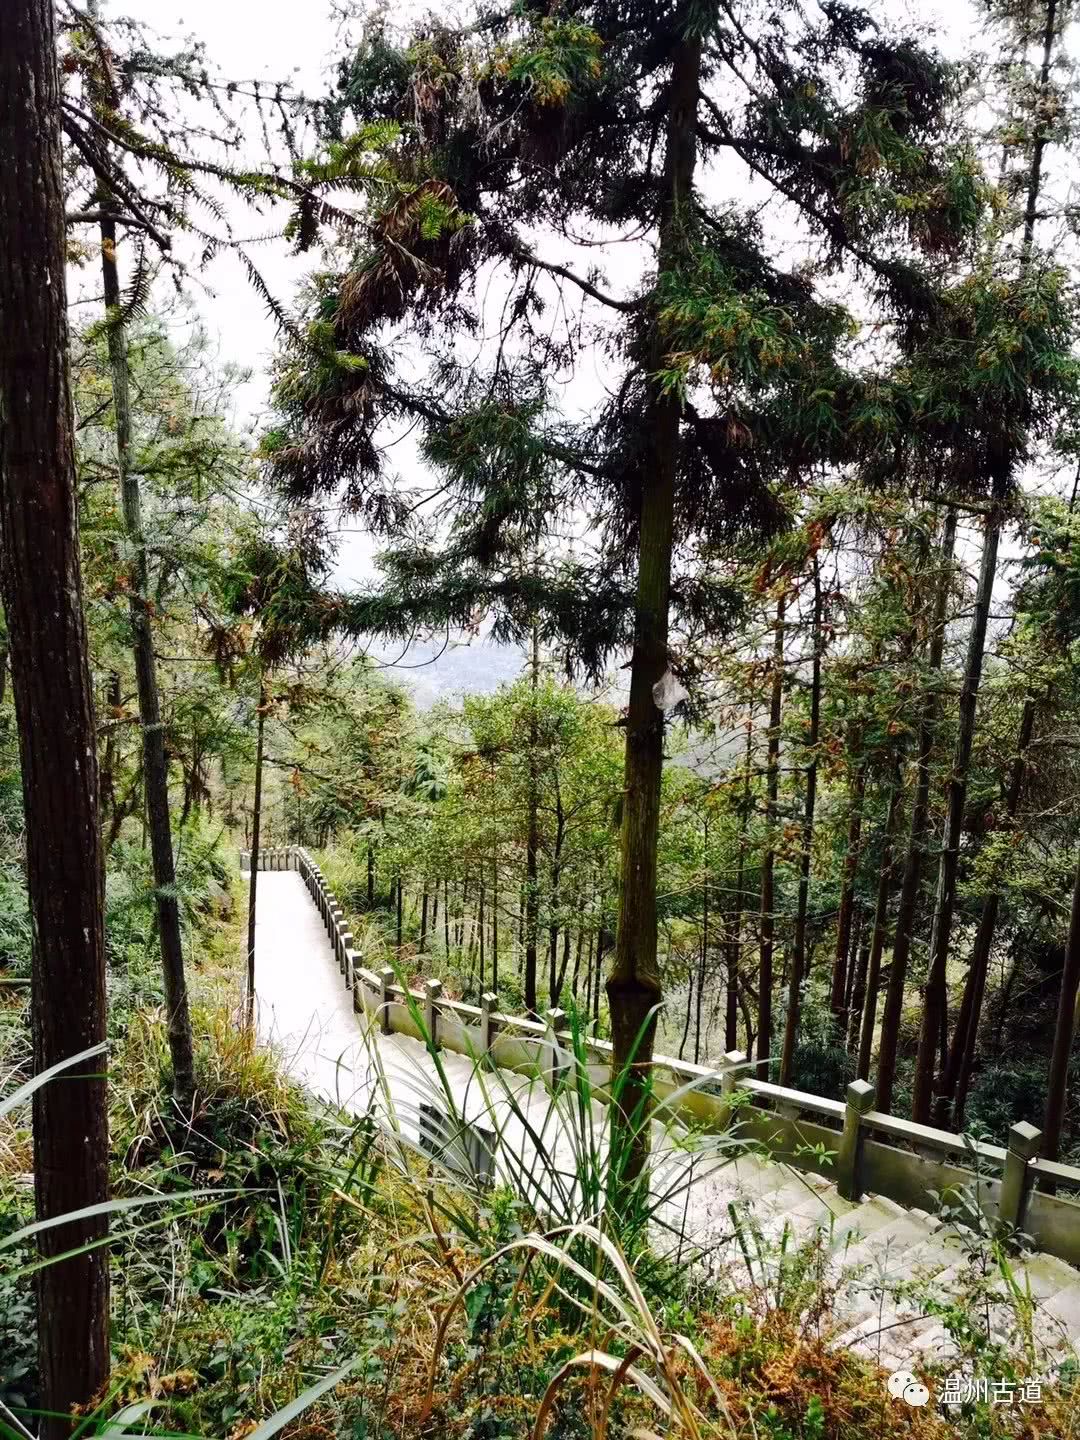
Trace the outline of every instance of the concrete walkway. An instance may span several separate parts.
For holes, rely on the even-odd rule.
[[[313,1092],[355,1114],[373,1110],[382,1125],[413,1145],[420,1140],[422,1104],[496,1133],[495,1171],[538,1210],[586,1218],[591,1204],[575,1183],[584,1150],[599,1158],[606,1147],[607,1107],[580,1107],[572,1094],[554,1102],[544,1082],[502,1072],[486,1072],[459,1055],[441,1052],[437,1063],[422,1044],[404,1036],[379,1034],[357,1015],[302,877],[295,870],[259,873],[256,938],[256,990],[260,1039],[279,1050],[291,1074]],[[938,1318],[924,1314],[910,1287],[926,1284],[938,1302],[963,1291],[973,1275],[963,1234],[950,1232],[925,1211],[908,1211],[879,1196],[852,1206],[823,1179],[729,1147],[684,1149],[657,1127],[652,1174],[658,1244],[684,1255],[692,1249],[717,1280],[739,1292],[776,1290],[790,1271],[793,1245],[816,1240],[824,1253],[826,1281],[838,1286],[831,1331],[835,1339],[895,1370],[920,1361],[949,1363],[955,1350]],[[1080,1274],[1053,1257],[1035,1254],[1016,1266],[1017,1278],[1039,1301],[1035,1324],[1039,1371],[1045,1374],[1080,1347]],[[991,1305],[992,1326],[1002,1340],[1017,1330],[1017,1318],[1000,1281],[1001,1302]]]

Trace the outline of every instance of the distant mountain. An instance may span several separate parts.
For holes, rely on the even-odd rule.
[[[443,641],[415,643],[403,657],[399,651],[388,650],[382,654],[373,653],[372,657],[376,662],[399,661],[395,664],[386,664],[383,673],[397,680],[410,691],[417,706],[423,711],[441,699],[456,699],[468,694],[491,693],[501,684],[513,681],[522,671],[527,657],[518,647],[494,643],[481,637],[452,643],[443,650]]]

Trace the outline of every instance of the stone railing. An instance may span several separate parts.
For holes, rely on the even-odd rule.
[[[776,1159],[834,1181],[842,1197],[855,1202],[865,1193],[881,1194],[909,1208],[926,1208],[932,1193],[977,1183],[978,1197],[985,1212],[1029,1234],[1038,1248],[1075,1264],[1080,1263],[1080,1200],[1053,1193],[1060,1187],[1080,1195],[1080,1169],[1039,1158],[1040,1131],[1024,1121],[1011,1126],[1007,1147],[997,1146],[874,1110],[875,1088],[864,1080],[850,1083],[844,1102],[779,1086],[753,1076],[754,1064],[739,1052],[728,1052],[719,1066],[709,1067],[665,1056],[654,1056],[653,1083],[658,1106],[707,1131],[722,1132],[737,1123],[739,1137],[761,1141]],[[495,994],[483,994],[479,1007],[449,998],[438,979],[427,980],[421,989],[405,988],[390,967],[373,972],[362,964],[342,910],[317,865],[304,849],[293,847],[260,852],[260,870],[298,870],[319,912],[356,1012],[367,1014],[383,1033],[408,1035],[433,1048],[445,1048],[503,1069],[542,1076],[554,1085],[571,1080],[577,1064],[585,1065],[595,1098],[610,1098],[612,1045],[595,1037],[573,1037],[564,1012],[550,1009],[541,1021],[499,1011]]]

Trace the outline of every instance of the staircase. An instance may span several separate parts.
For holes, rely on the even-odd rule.
[[[664,1221],[684,1238],[662,1242],[672,1253],[693,1252],[712,1279],[751,1304],[766,1305],[790,1279],[794,1251],[811,1242],[820,1256],[819,1281],[836,1292],[822,1336],[894,1370],[925,1363],[949,1367],[957,1352],[939,1310],[969,1292],[980,1265],[975,1233],[871,1193],[854,1203],[842,1198],[831,1179],[750,1152],[703,1154],[701,1173],[686,1196],[667,1205]],[[500,1132],[500,1152],[515,1148],[527,1162],[529,1131],[508,1114],[510,1093],[535,1135],[551,1125],[551,1096],[543,1079],[497,1071],[503,1099],[492,1105],[472,1061],[446,1049],[436,1062],[425,1045],[408,1035],[374,1030],[341,981],[341,956],[328,938],[326,926],[296,870],[261,875],[258,893],[256,979],[260,1036],[280,1049],[298,1079],[326,1099],[359,1113],[371,1105],[374,1092],[385,1090],[395,1111],[395,1122],[421,1146],[420,1106],[449,1085],[458,1113],[470,1126]],[[1030,1319],[1032,1376],[1049,1375],[1080,1348],[1080,1272],[1054,1256],[1036,1253],[1015,1262],[1011,1274],[1021,1300],[1010,1299],[1006,1279],[991,1272],[984,1283],[990,1334],[1016,1349],[1028,1292],[1035,1303]],[[657,1127],[653,1172],[654,1191],[662,1195],[693,1160]],[[555,1145],[559,1166],[572,1175],[575,1161],[569,1137]],[[603,1127],[607,1109],[596,1105],[596,1126]],[[496,1155],[496,1168],[506,1173],[505,1155]],[[920,1302],[930,1296],[934,1314]]]
[[[748,1153],[709,1180],[717,1192],[711,1206],[730,1205],[743,1228],[709,1256],[710,1270],[731,1289],[750,1287],[765,1297],[777,1294],[800,1246],[815,1245],[821,1252],[821,1282],[837,1291],[825,1338],[893,1371],[924,1364],[948,1368],[958,1359],[958,1349],[937,1309],[969,1296],[985,1262],[988,1269],[979,1292],[986,1294],[990,1337],[1015,1352],[1022,1347],[1025,1319],[1030,1321],[1035,1375],[1048,1375],[1080,1352],[1080,1271],[1047,1254],[1031,1254],[1008,1262],[1018,1295],[989,1259],[970,1228],[945,1223],[924,1210],[904,1208],[882,1196],[869,1196],[854,1204],[841,1198],[829,1182]],[[928,1313],[922,1301],[932,1300],[935,1313]]]

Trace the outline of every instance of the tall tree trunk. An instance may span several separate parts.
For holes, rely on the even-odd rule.
[[[549,978],[548,983],[550,1004],[553,1008],[558,1005],[561,986],[557,972],[557,961],[559,926],[557,917],[560,898],[562,855],[565,833],[565,818],[560,797],[557,791],[556,801],[557,809],[556,833],[551,876],[550,903],[553,920],[549,927]]]
[[[494,993],[498,994],[499,974],[499,951],[498,947],[499,935],[499,875],[497,861],[493,861],[493,894],[491,916],[491,940],[492,974],[491,988]]]
[[[1001,525],[996,511],[987,520],[981,565],[959,703],[959,728],[949,782],[944,836],[938,871],[937,892],[931,935],[929,961],[914,1082],[913,1117],[918,1124],[930,1122],[941,1033],[947,1021],[947,968],[955,908],[959,857],[978,698]]]
[[[867,935],[863,935],[863,914],[861,905],[856,904],[853,919],[848,968],[850,981],[842,1014],[840,1035],[844,1040],[849,1051],[854,1051],[858,1044],[862,1010],[866,994],[872,934],[872,926],[868,928]]]
[[[951,508],[947,511],[939,553],[940,570],[929,637],[927,689],[923,698],[919,722],[915,790],[912,806],[909,835],[896,922],[893,951],[882,1023],[877,1075],[877,1108],[888,1114],[891,1110],[903,1000],[922,871],[929,806],[930,764],[937,724],[938,704],[937,689],[944,647],[945,627],[956,527],[956,512]]]
[[[750,811],[752,750],[753,744],[753,724],[750,720],[746,725],[747,735],[736,874],[735,895],[736,909],[728,931],[725,1030],[725,1050],[731,1051],[737,1048],[737,1033],[739,974],[741,962],[743,914],[744,902],[746,845]]]
[[[81,590],[72,407],[68,383],[63,171],[52,0],[11,0],[0,9],[0,209],[5,231],[0,253],[0,578],[7,623],[26,822],[26,873],[33,927],[31,1012],[35,1074],[105,1041],[106,1019],[103,872],[98,794],[97,739]],[[71,1413],[104,1385],[108,1372],[109,1277],[106,1248],[100,1246],[45,1265],[36,1275],[41,1440],[58,1440],[71,1432]],[[108,1201],[108,1119],[104,1056],[99,1055],[39,1088],[32,1098],[36,1217],[42,1221]],[[37,1246],[46,1260],[94,1243],[108,1233],[104,1216],[39,1232]]]
[[[780,1084],[791,1085],[802,1004],[802,992],[808,973],[806,946],[811,865],[817,788],[820,723],[822,651],[822,603],[819,561],[814,556],[813,662],[812,669],[810,723],[807,744],[811,758],[806,770],[806,784],[800,858],[800,872],[796,918],[790,968],[788,1003],[780,1071]]]
[[[685,1011],[684,1025],[678,1051],[678,1059],[683,1060],[691,1022],[694,1011],[693,1003],[695,991],[694,975],[692,971],[688,973],[687,986],[687,995]],[[700,984],[699,984],[698,992],[700,996]]]
[[[571,954],[571,933],[569,924],[562,929],[562,955],[556,989],[556,1005],[560,1004]]]
[[[264,680],[260,684],[260,696],[257,719],[257,738],[251,837],[248,910],[247,975],[247,1024],[250,1031],[254,1026],[255,994],[257,880],[260,852],[260,837],[264,757],[264,736],[266,712],[268,699]]]
[[[601,988],[604,972],[604,959],[613,947],[615,937],[607,926],[604,908],[605,896],[601,891],[599,910],[599,925],[596,943],[595,968],[595,990],[593,1004],[593,1019],[598,1023],[600,1012]]]
[[[1080,859],[1078,859],[1073,892],[1069,933],[1067,938],[1053,1045],[1047,1082],[1047,1094],[1043,1127],[1042,1155],[1047,1159],[1058,1160],[1067,1102],[1070,1061],[1076,1030],[1077,1003],[1080,996]]]
[[[403,944],[403,886],[402,877],[399,871],[396,881],[396,949],[400,956]]]
[[[146,537],[143,528],[139,481],[131,466],[131,423],[127,337],[121,318],[121,296],[116,255],[116,226],[110,219],[100,223],[102,273],[107,319],[107,339],[116,428],[117,462],[125,530],[132,549],[129,615],[134,653],[143,748],[144,802],[151,845],[158,933],[165,992],[168,1041],[173,1070],[173,1090],[176,1103],[185,1113],[190,1111],[194,1092],[194,1058],[169,807],[168,767],[154,653]],[[103,205],[112,203],[107,193],[101,196]]]
[[[423,954],[426,948],[428,924],[429,904],[429,893],[428,886],[425,879],[422,894],[421,919],[418,953]]]
[[[708,851],[709,829],[707,810],[704,817],[702,928],[700,944],[697,991],[697,1007],[695,1028],[694,1057],[695,1064],[699,1062],[701,1050],[701,1036],[702,1006],[705,984],[709,939],[709,891],[710,875],[708,861]],[[689,1024],[689,997],[687,1017]]]
[[[477,927],[479,942],[479,983],[481,991],[483,991],[485,980],[485,908],[486,888],[482,879],[479,882],[479,903]]]
[[[851,787],[850,808],[837,923],[837,933],[830,993],[830,1008],[836,1024],[843,1026],[847,1018],[845,1011],[846,997],[850,989],[848,972],[857,875],[859,863],[866,776],[866,765],[860,761],[857,766]]]
[[[455,927],[455,943],[458,949],[463,948],[465,936],[466,912],[469,890],[469,881],[467,876],[461,886],[461,910],[459,919]]]
[[[887,938],[889,901],[892,892],[894,839],[899,820],[902,789],[899,774],[891,792],[883,842],[873,924],[862,1007],[858,1047],[857,1078],[865,1079],[869,1077],[880,984],[881,962]]]
[[[775,838],[772,832],[776,821],[779,782],[780,732],[782,716],[786,595],[781,595],[777,603],[775,623],[767,761],[765,820],[767,833],[761,869],[759,949],[757,1058],[759,1065],[769,1059],[772,1042],[772,1001],[775,917],[774,912]]]
[[[375,869],[374,848],[369,841],[367,848],[367,907],[369,912],[373,911],[375,904]]]
[[[449,958],[451,949],[450,940],[450,910],[449,887],[449,879],[444,877],[443,915],[444,927],[444,946],[446,957]]]
[[[115,813],[118,807],[116,788],[116,740],[117,728],[120,723],[121,699],[121,680],[118,672],[112,671],[109,676],[106,692],[106,741],[100,769],[100,805],[102,824]]]
[[[534,1019],[538,1016],[537,979],[537,956],[539,901],[538,877],[539,833],[539,785],[537,752],[539,743],[538,705],[539,669],[539,648],[538,627],[534,624],[532,630],[531,667],[531,702],[529,730],[526,859],[524,1000],[527,1014]]]
[[[574,964],[571,983],[571,992],[576,1005],[578,997],[581,962],[584,947],[585,933],[583,922],[579,927],[577,933],[575,947]]]
[[[668,671],[669,604],[682,401],[654,378],[664,365],[665,343],[654,314],[646,367],[649,389],[648,411],[643,428],[649,453],[640,458],[638,502],[638,569],[629,701],[627,714],[620,866],[619,913],[615,954],[607,985],[613,1037],[613,1074],[618,1092],[613,1137],[621,1148],[622,1175],[616,1175],[615,1214],[622,1209],[621,1187],[635,1183],[647,1161],[649,1133],[646,1117],[657,1008],[663,994],[657,954],[656,885],[660,790],[663,764],[664,716],[654,692]],[[686,33],[675,43],[667,102],[666,153],[661,189],[658,245],[660,270],[673,269],[690,242],[694,222],[692,189],[697,150],[697,114],[702,64],[701,35]]]
[[[1000,891],[995,888],[984,897],[961,1005],[941,1091],[938,1117],[939,1125],[950,1121],[957,1129],[962,1126],[967,1094],[973,1069],[977,1038],[1000,902]],[[1035,697],[1028,695],[1024,704],[1005,799],[1005,821],[1010,828],[1015,820],[1023,788],[1026,765],[1026,753],[1033,734],[1036,706]]]
[[[980,924],[952,1051],[942,1068],[940,1112],[946,1115],[955,1093],[962,1096],[958,1109],[962,1117],[974,1056],[975,1042],[998,906],[997,895],[987,897],[980,919]],[[1042,50],[1030,169],[1028,179],[1020,267],[1023,274],[1030,264],[1037,220],[1044,154],[1055,122],[1056,107],[1051,103],[1050,82],[1058,20],[1058,0],[1047,0],[1044,15]],[[931,975],[927,988],[932,1007],[941,1013],[924,1018],[924,1028],[936,1018],[942,1031],[947,1023],[943,959],[938,966],[940,943],[936,944],[931,960]],[[916,1096],[917,1108],[926,1109],[926,1091],[933,1086],[933,1052],[921,1034]],[[949,896],[942,883],[947,880],[943,855],[938,909],[950,922]],[[988,520],[983,565],[993,535],[995,551],[1000,522],[995,513]],[[1024,741],[1018,747],[1013,774],[1018,789],[1022,784]],[[1034,717],[1034,704],[1029,696],[1022,718],[1021,733],[1028,724],[1028,740]],[[943,926],[947,952],[948,926]],[[955,862],[953,866],[953,886],[955,890]],[[962,709],[961,726],[965,717]]]

